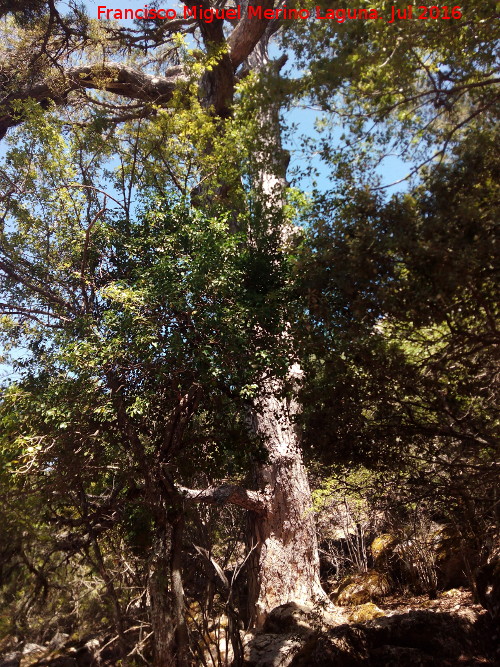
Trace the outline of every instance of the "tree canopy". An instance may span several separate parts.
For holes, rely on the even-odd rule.
[[[498,526],[498,156],[498,30],[494,4],[475,2],[438,19],[391,19],[392,4],[379,5],[385,20],[290,20],[255,18],[200,20],[180,12],[175,20],[138,20],[133,29],[88,16],[83,6],[50,2],[1,3],[0,133],[4,147],[0,168],[0,337],[16,373],[0,388],[0,477],[6,530],[0,540],[0,596],[10,621],[0,620],[0,630],[48,640],[39,618],[49,615],[71,632],[105,628],[120,664],[225,664],[209,658],[213,618],[225,614],[234,664],[244,664],[239,624],[260,628],[273,608],[291,601],[330,605],[321,586],[314,514],[304,458],[318,486],[328,489],[343,475],[376,489],[370,502],[394,503],[407,516],[424,501],[430,519],[463,526],[462,537],[475,544],[474,567],[487,563]],[[298,155],[286,141],[286,113],[312,105],[317,130],[296,138],[308,160],[301,173],[310,176],[319,167],[324,186],[305,193],[302,180],[286,181]],[[376,173],[379,163],[391,151],[406,160],[411,178],[406,191],[387,196]]]

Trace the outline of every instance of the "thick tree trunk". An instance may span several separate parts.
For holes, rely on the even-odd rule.
[[[252,430],[263,439],[268,453],[268,461],[255,468],[257,486],[266,499],[267,510],[265,514],[251,514],[249,525],[249,547],[253,549],[249,561],[249,599],[251,624],[261,628],[269,610],[287,602],[310,603],[324,596],[319,579],[319,562],[315,524],[311,504],[311,494],[300,448],[300,438],[293,420],[298,408],[296,401],[280,397],[283,392],[283,383],[277,379],[267,381],[251,415]]]
[[[265,513],[251,515],[249,526],[249,548],[253,549],[249,561],[249,609],[251,624],[258,628],[262,626],[267,614],[275,607],[290,601],[309,603],[326,598],[319,581],[319,557],[310,489],[300,446],[300,435],[294,419],[301,408],[295,396],[303,374],[298,364],[290,365],[287,381],[273,376],[263,378],[258,395],[249,416],[251,431],[262,440],[268,455],[266,464],[255,466],[255,480],[258,490],[265,496],[267,509]],[[278,105],[269,105],[260,115],[262,151],[258,157],[256,185],[261,194],[263,214],[268,220],[269,235],[278,233],[282,245],[286,246],[295,232],[294,226],[284,223],[282,214],[288,162],[288,153],[282,148]],[[270,67],[277,75],[285,60],[269,63],[268,40],[274,29],[272,24],[248,59],[249,68],[262,71]],[[276,336],[276,348],[288,349],[288,335],[286,331]]]

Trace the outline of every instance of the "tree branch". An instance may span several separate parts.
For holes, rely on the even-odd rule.
[[[265,19],[249,18],[247,13],[238,23],[233,30],[227,41],[230,51],[230,58],[235,69],[246,60],[253,50],[256,45],[264,34],[270,22],[270,19]],[[274,0],[249,0],[248,7],[262,7],[262,12],[266,9],[272,9],[274,6]]]
[[[191,489],[180,486],[176,487],[185,500],[193,502],[200,502],[212,504],[233,504],[255,512],[259,514],[265,514],[266,510],[266,504],[262,495],[256,491],[248,490],[236,485],[224,484],[218,487],[210,487],[206,489]]]
[[[83,89],[97,89],[149,103],[164,104],[171,100],[177,85],[182,81],[186,80],[181,67],[171,67],[164,76],[152,75],[123,64],[111,62],[69,68],[61,74],[57,74],[42,81],[14,91],[7,96],[2,105],[3,113],[0,117],[0,140],[8,129],[22,122],[23,118],[14,113],[11,105],[13,101],[33,99],[44,108],[51,102],[61,105],[66,103],[68,94],[73,91]]]
[[[187,79],[182,67],[170,67],[163,76],[149,74],[131,66],[111,61],[70,67],[65,70],[58,67],[39,81],[22,84],[16,88],[7,84],[0,88],[5,95],[0,106],[0,141],[9,129],[23,122],[22,114],[15,107],[15,102],[32,99],[45,109],[53,103],[59,106],[66,104],[70,93],[77,90],[94,89],[105,91],[150,104],[166,105],[172,98],[177,85]],[[223,54],[216,66],[206,71],[200,83],[208,104],[212,106],[218,115],[228,116],[234,92],[234,72],[249,56],[270,25],[269,19],[249,18],[246,13],[236,25],[227,40],[228,52]],[[207,49],[224,44],[225,38],[222,19],[206,22],[198,20],[194,22],[200,30]],[[249,0],[248,7],[261,6],[263,10],[273,8],[275,0]],[[196,0],[183,0],[187,7],[193,7]],[[201,0],[201,7],[209,9],[210,5],[207,0]]]
[[[20,285],[24,286],[29,292],[40,296],[47,300],[48,303],[63,308],[66,313],[75,314],[75,308],[67,301],[55,293],[49,288],[38,285],[31,276],[26,276],[24,270],[20,267],[18,262],[18,271],[13,267],[15,266],[8,258],[2,259],[0,255],[0,271],[9,279]]]

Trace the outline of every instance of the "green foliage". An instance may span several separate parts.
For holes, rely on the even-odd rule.
[[[143,627],[148,614],[144,591],[153,578],[168,586],[167,544],[183,502],[173,483],[207,486],[221,478],[242,481],[253,463],[267,460],[262,443],[249,437],[244,415],[268,378],[286,379],[291,363],[299,362],[306,374],[302,386],[304,445],[312,465],[334,464],[313,498],[320,515],[345,500],[348,523],[358,524],[385,502],[402,516],[418,513],[423,498],[430,515],[462,522],[462,535],[491,529],[497,500],[498,414],[493,397],[498,384],[498,317],[497,254],[500,165],[497,148],[496,28],[490,3],[471,3],[461,19],[425,21],[291,21],[284,38],[304,71],[286,81],[275,66],[239,79],[231,112],[218,115],[200,101],[213,73],[228,61],[226,44],[191,53],[180,35],[148,35],[140,45],[130,37],[128,62],[159,72],[180,57],[186,77],[167,109],[151,102],[111,105],[102,80],[95,82],[93,108],[81,90],[60,117],[46,100],[8,103],[23,127],[12,136],[0,173],[4,193],[0,232],[0,336],[7,352],[24,348],[13,379],[0,393],[0,473],[3,533],[0,537],[0,598],[15,622],[6,629],[43,635],[42,608],[67,616],[67,629]],[[94,59],[121,58],[122,32],[87,22],[81,13],[63,23],[52,8],[37,18],[35,1],[4,24],[2,87],[7,98],[26,84],[46,80],[57,103],[58,65],[77,62],[86,47]],[[313,145],[337,179],[326,196],[282,189],[289,159],[276,140],[281,100],[305,99],[322,109],[320,142]],[[409,194],[385,199],[374,190],[373,169],[389,148],[420,164],[434,153],[454,156],[422,173],[422,182]],[[217,507],[203,514],[187,513],[187,534],[229,564],[233,548]],[[355,543],[365,549],[357,564],[367,567],[366,535],[357,532]],[[242,517],[226,512],[234,535]],[[156,57],[150,60],[150,40],[159,39]],[[265,180],[276,183],[276,193],[266,191]],[[391,5],[383,2],[379,10],[388,15]]]
[[[242,475],[252,458],[263,459],[262,445],[248,436],[243,411],[256,390],[264,368],[283,375],[288,367],[288,350],[274,350],[274,334],[283,330],[289,317],[289,267],[278,247],[278,235],[252,211],[244,215],[238,209],[244,190],[235,192],[233,210],[218,202],[212,181],[190,198],[200,174],[189,164],[200,151],[204,170],[213,169],[213,155],[204,157],[215,121],[199,109],[196,142],[193,127],[181,135],[179,129],[188,117],[177,118],[178,145],[157,148],[157,159],[168,159],[172,168],[161,176],[152,162],[138,175],[137,161],[165,131],[172,131],[173,118],[162,117],[144,133],[129,129],[115,133],[95,124],[68,132],[58,120],[27,103],[21,109],[27,119],[6,156],[2,176],[6,184],[17,183],[5,203],[1,240],[2,339],[7,347],[25,347],[24,357],[14,362],[17,378],[2,389],[0,400],[2,478],[14,509],[9,521],[15,534],[6,533],[6,543],[20,546],[1,553],[5,568],[18,568],[23,575],[5,582],[5,596],[18,586],[21,600],[5,600],[26,636],[40,631],[32,615],[48,601],[68,617],[68,629],[98,625],[120,627],[120,614],[133,627],[133,614],[125,611],[154,566],[158,539],[171,500],[164,480],[203,484],[225,476]],[[34,516],[31,564],[42,572],[49,597],[41,596],[27,566],[18,564],[26,549],[21,527],[29,518],[18,498],[25,496]],[[100,591],[77,606],[86,619],[75,616],[75,598],[82,590],[75,576]],[[57,595],[51,586],[62,577],[69,577],[68,591]],[[63,569],[67,558],[72,564],[80,558],[90,572]],[[216,156],[231,165],[223,141]],[[113,149],[121,158],[117,167],[108,161]],[[142,624],[147,613],[143,606],[136,612]],[[194,200],[211,202],[202,209]],[[244,231],[254,229],[250,242]],[[175,184],[183,176],[182,192]],[[234,232],[236,220],[242,231]]]
[[[396,195],[386,202],[364,189],[354,197],[337,202],[334,219],[329,213],[332,203],[325,199],[317,209],[309,244],[297,269],[310,305],[304,329],[309,379],[304,389],[306,436],[309,447],[325,461],[366,466],[398,478],[398,489],[408,495],[408,500],[426,497],[438,515],[452,514],[466,526],[494,517],[499,418],[495,397],[498,387],[498,261],[498,198],[499,167],[496,132],[476,133],[456,151],[453,162],[434,170],[425,184],[409,195]]]
[[[165,418],[188,392],[199,387],[201,438],[217,451],[217,460],[225,456],[245,430],[229,401],[248,400],[263,368],[275,367],[278,373],[287,372],[287,350],[275,357],[271,348],[274,334],[283,329],[288,318],[287,266],[278,247],[278,234],[258,218],[259,210],[244,216],[212,200],[214,192],[209,185],[202,196],[213,204],[201,212],[180,193],[167,195],[160,190],[182,181],[196,186],[196,174],[189,165],[199,153],[203,171],[211,171],[215,160],[237,165],[224,154],[236,135],[228,127],[227,136],[209,156],[206,147],[213,135],[215,121],[198,107],[182,114],[161,114],[147,132],[134,134],[128,131],[111,133],[103,144],[95,126],[65,134],[60,124],[34,107],[23,105],[23,114],[29,118],[6,157],[5,180],[16,174],[20,187],[8,200],[3,231],[5,270],[0,286],[5,296],[2,333],[7,346],[25,344],[32,354],[16,364],[25,381],[6,391],[3,403],[5,419],[19,420],[11,429],[28,457],[40,455],[40,438],[57,438],[63,458],[76,429],[81,445],[72,466],[83,470],[103,455],[102,447],[108,447],[111,461],[117,454],[117,409],[110,388],[110,375],[116,379],[127,416],[132,419],[148,452],[153,452],[165,436]],[[157,148],[156,156],[172,165],[159,182],[156,163],[149,162],[139,175],[136,161],[166,132],[175,132],[177,143]],[[120,207],[109,208],[107,193],[92,184],[104,177],[116,205],[120,189],[125,193]],[[215,444],[206,428],[219,432],[225,419],[227,438]],[[121,163],[113,173],[107,165],[113,147],[119,152]],[[242,232],[253,228],[251,242],[243,233],[230,232],[236,215]],[[131,187],[145,203],[134,202],[130,195]],[[32,413],[40,416],[37,423],[27,417]],[[27,420],[22,427],[19,422],[22,414]]]
[[[348,19],[341,23],[334,20],[289,21],[284,43],[293,50],[302,74],[293,81],[296,94],[319,106],[322,112],[318,118],[320,139],[307,149],[318,151],[337,179],[339,188],[345,187],[345,177],[354,172],[356,181],[369,182],[382,156],[396,154],[409,164],[408,171],[415,174],[420,166],[445,153],[458,143],[470,128],[479,124],[486,128],[498,120],[498,46],[499,30],[496,3],[476,0],[461,8],[461,18],[418,19],[424,10],[412,6],[413,18],[390,22],[393,8],[407,10],[408,4],[383,2],[376,7],[383,20]],[[332,6],[332,2],[320,3],[321,13]],[[447,8],[451,16],[452,5]]]

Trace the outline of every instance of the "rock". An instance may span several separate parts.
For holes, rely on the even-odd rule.
[[[451,526],[445,525],[439,525],[437,529],[432,532],[430,536],[431,540],[430,545],[434,554],[438,588],[449,588],[469,585],[467,574],[470,569],[475,567],[477,563],[477,554],[468,546],[457,532]]]
[[[294,634],[275,634],[266,633],[251,636],[244,646],[244,667],[289,667],[292,663],[295,657],[304,646],[305,640]]]
[[[357,623],[372,620],[376,618],[383,617],[387,614],[374,604],[370,602],[359,606],[349,615],[348,619],[350,622]]]
[[[53,650],[61,648],[68,640],[70,636],[66,633],[63,633],[58,631],[50,641],[47,647]]]
[[[23,648],[22,651],[22,655],[25,656],[40,652],[44,652],[46,649],[44,646],[33,643],[26,643]]]
[[[342,606],[353,605],[358,605],[377,600],[389,593],[391,587],[388,577],[384,574],[370,569],[368,572],[351,575],[345,578],[341,581],[334,594],[334,600],[337,604]]]
[[[265,622],[263,630],[266,633],[276,633],[280,634],[289,633],[305,634],[310,633],[319,622],[318,614],[315,614],[313,608],[300,605],[294,602],[290,602],[273,609],[268,616]]]
[[[375,568],[380,571],[385,572],[390,579],[417,592],[427,592],[434,594],[437,590],[468,585],[467,573],[476,561],[477,556],[464,542],[458,532],[448,525],[431,523],[426,531],[422,530],[408,539],[401,539],[388,533],[381,534],[374,539],[370,547]]]
[[[383,646],[372,651],[371,656],[371,664],[374,667],[401,667],[401,665],[410,665],[413,667],[424,667],[442,665],[441,660],[437,661],[431,656],[415,648],[399,646]]]
[[[263,631],[269,633],[292,633],[305,635],[330,627],[344,623],[346,619],[344,612],[338,608],[330,604],[313,606],[300,605],[294,602],[289,602],[272,610],[268,616],[264,625]]]
[[[475,574],[475,580],[477,596],[481,605],[488,610],[492,618],[497,621],[500,621],[500,554],[495,554],[488,563],[477,570]]]
[[[365,632],[357,626],[343,625],[310,639],[297,654],[289,667],[355,667],[369,664],[370,651]]]
[[[244,644],[244,666],[249,667],[289,667],[297,656],[307,654],[308,647],[313,645],[318,635],[344,620],[344,616],[340,613],[317,607],[300,605],[294,602],[290,602],[273,609],[266,619],[262,633],[251,635]]]
[[[316,624],[310,608],[290,603],[270,612],[265,632],[251,635],[244,648],[244,667],[399,667],[405,665],[413,667],[456,665],[494,664],[493,625],[487,614],[475,608],[453,612],[439,612],[427,610],[419,610],[387,615],[375,605],[364,605],[351,613],[352,622],[328,626]],[[366,620],[353,615],[364,608],[372,614],[372,620]],[[286,632],[266,632],[279,628],[286,629]]]
[[[100,647],[100,643],[99,639],[95,638],[92,638],[86,642],[84,646],[89,652],[93,654],[94,653],[98,652],[98,651]]]
[[[493,664],[490,660],[493,649],[491,644],[487,650],[482,647],[484,628],[478,627],[479,616],[470,619],[458,614],[426,611],[416,611],[392,616],[387,616],[354,625],[345,624],[309,637],[291,662],[289,667],[345,667],[370,666],[376,667],[425,666]]]
[[[20,662],[19,667],[31,667],[31,665],[35,665],[47,652],[47,648],[43,646],[32,643],[26,643],[22,650],[22,656]]]
[[[398,542],[397,538],[390,534],[386,533],[376,537],[373,541],[370,546],[371,553],[376,567],[385,565],[394,555],[394,549]]]
[[[461,595],[461,591],[455,588],[453,588],[446,591],[443,591],[440,595],[440,597],[447,598],[460,596]]]

